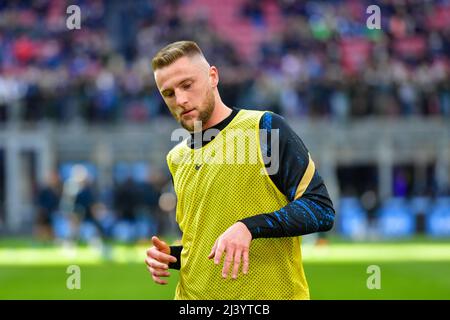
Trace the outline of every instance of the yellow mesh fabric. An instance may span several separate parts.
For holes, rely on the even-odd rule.
[[[243,275],[241,270],[236,280],[231,279],[231,268],[227,279],[222,278],[223,263],[217,265],[207,258],[216,239],[228,228],[239,220],[247,217],[280,209],[287,204],[286,197],[280,192],[267,175],[260,150],[259,135],[259,121],[264,112],[245,110],[241,110],[229,124],[219,133],[215,139],[202,148],[193,150],[183,141],[171,150],[166,158],[172,175],[177,198],[176,219],[183,233],[180,276],[176,290],[175,299],[309,299],[309,291],[302,265],[300,237],[261,239],[252,239],[249,255],[249,274]],[[236,145],[238,140],[233,138],[236,134],[240,136],[247,134],[248,140],[244,148],[239,149]],[[247,155],[242,162],[243,151]]]

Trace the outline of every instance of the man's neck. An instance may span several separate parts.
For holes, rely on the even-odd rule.
[[[228,116],[216,124],[212,126],[207,129],[202,130],[202,132],[195,132],[197,133],[192,132],[190,137],[188,140],[187,144],[190,148],[195,149],[199,148],[207,144],[215,138],[215,135],[214,135],[210,137],[209,136],[207,140],[204,140],[204,133],[208,130],[213,128],[219,131],[223,130],[233,119],[238,113],[240,109],[234,108],[233,108]]]
[[[232,113],[232,109],[228,107],[224,104],[221,101],[215,108],[210,118],[205,124],[202,128],[202,132],[203,131],[212,127],[216,125],[228,117]]]

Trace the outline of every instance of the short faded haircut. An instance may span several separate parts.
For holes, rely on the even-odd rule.
[[[186,56],[191,57],[197,55],[199,55],[204,58],[203,53],[197,43],[193,41],[178,41],[170,44],[163,48],[153,57],[152,61],[152,65],[153,71],[164,67],[169,65],[173,63],[180,58]]]

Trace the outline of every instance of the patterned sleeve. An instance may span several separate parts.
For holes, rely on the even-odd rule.
[[[274,212],[263,213],[241,220],[251,232],[253,238],[265,238],[298,236],[318,232],[330,231],[334,223],[335,212],[325,184],[320,176],[308,151],[300,137],[293,131],[282,117],[267,111],[262,117],[260,123],[260,129],[267,130],[267,139],[261,138],[261,150],[264,156],[272,158],[272,163],[266,164],[266,168],[279,168],[274,172],[268,171],[269,176],[277,187],[286,197],[289,202],[286,206]],[[278,128],[279,146],[279,157],[271,155],[271,138],[277,136],[271,134]]]

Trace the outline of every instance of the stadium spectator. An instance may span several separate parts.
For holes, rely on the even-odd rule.
[[[115,199],[115,206],[117,213],[117,218],[130,223],[134,223],[136,219],[137,209],[139,205],[140,201],[140,196],[138,187],[134,180],[129,176],[125,181],[118,186],[115,192],[114,201]]]
[[[41,187],[37,194],[36,203],[37,216],[35,226],[35,234],[38,239],[43,240],[51,240],[53,237],[52,222],[55,215],[59,209],[61,196],[62,186],[58,175],[56,172],[52,172],[47,179],[47,183]]]
[[[89,123],[128,121],[146,122],[156,117],[168,115],[153,83],[148,58],[158,48],[171,41],[186,38],[196,39],[202,46],[206,54],[214,59],[224,71],[224,97],[230,105],[259,100],[258,91],[250,93],[246,89],[273,83],[279,84],[266,107],[285,115],[317,116],[343,120],[354,117],[377,115],[396,117],[415,115],[450,117],[449,65],[450,37],[448,16],[450,6],[447,2],[400,3],[376,1],[383,14],[381,30],[368,30],[365,24],[367,17],[365,10],[371,1],[244,1],[248,14],[265,25],[254,26],[252,33],[256,40],[253,58],[248,62],[238,53],[240,49],[235,40],[225,37],[216,30],[213,22],[203,15],[186,17],[184,11],[190,2],[176,1],[161,1],[143,2],[130,6],[123,2],[84,1],[80,4],[83,15],[82,29],[68,31],[64,23],[66,17],[64,1],[31,1],[29,6],[14,2],[3,2],[0,18],[0,121],[16,121],[15,110],[19,108],[18,117],[25,122],[40,122],[44,120],[63,122],[83,120]],[[109,23],[119,17],[120,25]],[[269,22],[273,20],[277,23],[272,29]],[[265,36],[258,36],[262,27]],[[363,94],[374,98],[361,99]],[[248,18],[241,15],[242,22]],[[261,77],[252,77],[258,72]]]

